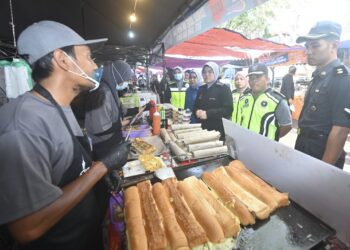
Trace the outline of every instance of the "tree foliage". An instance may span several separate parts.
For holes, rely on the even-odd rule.
[[[239,16],[234,18],[219,27],[231,29],[238,32],[243,34],[249,38],[253,38],[258,37],[267,38],[271,37],[269,30],[269,25],[276,20],[276,11],[282,8],[289,8],[289,1],[283,0],[270,0],[265,3],[245,12]]]

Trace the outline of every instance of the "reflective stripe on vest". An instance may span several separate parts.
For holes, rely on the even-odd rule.
[[[239,103],[239,107],[241,118],[240,125],[250,130],[265,136],[271,139],[275,140],[279,139],[278,133],[279,131],[276,118],[275,120],[275,111],[279,103],[279,101],[269,93],[265,93],[261,94],[255,101],[251,93],[241,96]]]
[[[171,88],[171,104],[176,107],[179,108],[184,109],[185,103],[185,98],[186,90],[187,89],[183,88],[179,91],[179,89],[177,88]]]
[[[239,123],[240,119],[240,112],[237,112],[238,110],[239,101],[241,96],[241,93],[237,92],[232,94],[233,102],[233,106],[232,121],[235,123]]]

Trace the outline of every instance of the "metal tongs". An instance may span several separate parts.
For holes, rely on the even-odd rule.
[[[125,141],[129,141],[127,140],[129,139],[132,127],[132,126],[136,121],[137,120],[138,120],[140,116],[143,112],[145,109],[145,107],[144,107],[134,116],[129,125],[129,129],[127,135],[125,139]]]

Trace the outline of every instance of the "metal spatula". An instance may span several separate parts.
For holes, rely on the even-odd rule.
[[[174,177],[176,178],[175,174],[172,168],[170,167],[164,167],[166,168],[161,168],[155,171],[154,174],[155,176],[161,180],[163,180]]]

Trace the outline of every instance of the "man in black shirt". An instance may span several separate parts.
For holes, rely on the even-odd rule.
[[[312,79],[305,97],[304,107],[303,107],[299,121],[299,129],[295,149],[299,150],[314,157],[322,160],[339,168],[343,168],[346,154],[343,149],[346,140],[350,129],[350,114],[346,112],[350,105],[350,76],[348,70],[337,58],[337,51],[342,28],[339,24],[329,21],[323,21],[316,24],[310,31],[308,35],[297,38],[298,43],[305,42],[307,57],[309,65],[316,66],[316,70],[312,73]]]
[[[280,91],[287,99],[289,104],[291,105],[294,98],[294,83],[293,76],[294,76],[296,72],[296,68],[295,66],[291,66],[290,65],[288,74],[283,77],[282,82],[282,86]]]

